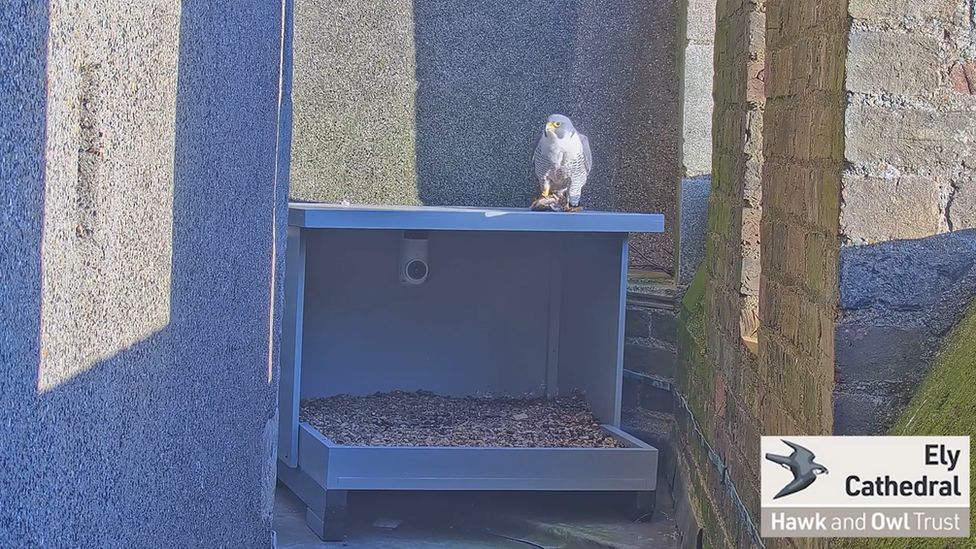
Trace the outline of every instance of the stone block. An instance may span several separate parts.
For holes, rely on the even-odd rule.
[[[958,183],[953,192],[951,201],[947,207],[948,219],[953,230],[960,230],[976,228],[976,179],[971,179],[961,183]]]
[[[936,343],[926,329],[917,327],[885,326],[876,326],[857,324],[837,324],[835,334],[836,380],[846,385],[881,382],[898,383],[908,380],[917,379],[925,368],[924,358],[927,351]]]
[[[886,242],[872,245],[841,248],[840,256],[840,307],[846,310],[877,310],[878,319],[891,323],[893,313],[909,311],[921,312],[933,308],[946,296],[951,296],[953,291],[970,287],[969,276],[976,261],[976,231],[969,230],[933,236],[923,239]],[[933,326],[947,326],[945,321],[931,319],[926,322]],[[966,296],[959,296],[959,300],[965,300]]]
[[[700,43],[705,44],[710,43],[714,40],[716,24],[716,0],[687,0],[687,39],[695,43]]]
[[[928,111],[909,109],[898,109],[856,104],[848,107],[845,122],[845,157],[848,162],[872,168],[883,164],[887,164],[917,171],[931,165],[934,159],[949,159],[969,163],[976,161],[976,150],[971,146],[976,139],[976,126],[973,114],[959,111]]]
[[[640,404],[641,408],[652,411],[665,412],[669,413],[674,411],[674,398],[672,393],[663,389],[656,387],[645,381],[640,384]]]
[[[940,86],[939,77],[940,64],[939,55],[939,41],[930,34],[918,32],[909,33],[852,29],[849,36],[846,87],[850,91],[866,94],[884,92],[908,95],[919,95],[936,90]]]
[[[957,4],[956,0],[849,0],[847,4],[849,13],[852,18],[874,22],[887,21],[899,21],[905,18],[909,18],[929,20],[946,20],[952,15]]]
[[[646,339],[641,340],[630,339],[625,343],[624,354],[624,367],[633,371],[651,375],[655,375],[667,379],[674,379],[677,359],[675,350],[652,342]]]
[[[839,392],[835,392],[833,396],[833,416],[834,420],[833,435],[882,435],[888,430],[897,415],[891,413],[890,408],[900,410],[902,406],[893,406],[892,399],[874,395],[866,394]]]
[[[641,382],[639,378],[625,374],[622,381],[621,402],[622,408],[626,409],[636,407],[640,405]]]
[[[890,240],[919,238],[938,233],[940,229],[941,215],[939,205],[940,183],[932,178],[906,175],[892,178],[862,177],[845,175],[843,179],[843,199],[841,203],[840,222],[841,234],[854,244],[866,244]]]
[[[637,338],[648,337],[650,333],[650,327],[651,317],[650,313],[647,309],[628,306],[625,316],[625,336],[629,338],[633,337]]]
[[[677,317],[675,312],[669,310],[660,309],[650,311],[650,334],[652,338],[663,342],[672,344],[676,343],[677,335]]]
[[[679,265],[678,284],[681,288],[690,284],[704,256],[705,250],[705,230],[707,222],[708,208],[708,196],[711,186],[711,179],[708,175],[702,177],[682,179],[680,197],[680,220]]]

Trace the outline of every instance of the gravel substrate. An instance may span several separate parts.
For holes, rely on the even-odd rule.
[[[300,419],[309,423],[337,444],[377,446],[534,447],[620,448],[625,446],[601,430],[599,422],[589,410],[584,400],[578,396],[553,398],[463,397],[440,396],[427,391],[409,392],[396,391],[365,396],[340,395],[324,398],[306,399],[301,402]]]

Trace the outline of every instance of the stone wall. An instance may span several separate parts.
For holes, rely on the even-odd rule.
[[[448,0],[402,0],[327,2],[320,0],[295,1],[294,138],[292,149],[291,194],[294,199],[333,202],[526,207],[539,189],[531,171],[531,154],[547,115],[558,111],[571,117],[591,141],[595,162],[583,199],[586,208],[665,213],[667,233],[634,237],[631,265],[673,272],[680,148],[676,21],[677,3],[630,0],[581,0],[570,2],[479,1],[462,4]]]
[[[701,305],[691,289],[685,297],[679,352],[679,385],[692,415],[679,424],[686,471],[696,486],[707,537],[718,546],[760,545],[755,529],[759,509],[758,454],[761,434],[830,433],[833,360],[832,324],[837,301],[837,232],[842,151],[835,145],[843,141],[843,54],[846,36],[843,3],[771,0],[764,3],[726,1],[717,5],[713,186],[709,207],[709,240],[701,278]],[[751,347],[750,336],[758,336],[757,347]]]
[[[834,346],[832,325],[836,314],[838,294],[838,230],[840,175],[843,164],[844,55],[847,32],[846,6],[843,1],[823,2],[815,0],[771,0],[767,5],[767,53],[766,68],[765,165],[763,171],[762,264],[759,343],[760,375],[765,381],[763,432],[767,434],[829,434],[832,428],[831,391],[833,387]]]
[[[678,413],[678,456],[697,495],[707,538],[717,546],[747,546],[756,543],[756,533],[747,516],[758,516],[758,466],[756,459],[764,403],[759,397],[758,361],[741,338],[755,333],[758,298],[760,188],[763,136],[763,68],[765,44],[765,6],[761,1],[719,0],[716,6],[714,113],[712,125],[712,190],[710,194],[705,259],[698,277],[684,297],[679,342],[679,391],[687,400],[687,414]],[[721,471],[713,465],[718,460],[722,465]]]
[[[976,158],[972,144],[976,138],[976,23],[971,0],[923,0],[915,2],[849,0],[849,13],[852,19],[846,64],[848,97],[844,153],[847,164],[843,176],[840,221],[841,252],[840,291],[841,314],[836,328],[838,382],[835,393],[835,433],[866,434],[887,431],[922,379],[942,337],[959,318],[964,307],[976,292],[976,232],[967,230],[976,227],[976,180],[972,179]]]
[[[761,186],[763,110],[763,76],[765,21],[763,2],[735,0],[717,3],[715,61],[715,113],[713,127],[713,175],[709,209],[714,214],[709,223],[706,249],[707,267],[710,273],[707,306],[723,319],[720,329],[728,342],[737,345],[740,338],[754,336],[758,302],[759,230]],[[714,356],[719,357],[717,346],[711,346],[709,350]]]
[[[714,545],[742,547],[761,544],[756,532],[759,503],[758,460],[761,434],[830,433],[833,362],[832,326],[837,300],[837,232],[842,151],[835,145],[843,141],[843,56],[846,34],[843,4],[818,2],[770,0],[764,4],[720,2],[717,11],[716,58],[716,112],[714,124],[713,189],[709,213],[710,238],[698,292],[690,289],[683,304],[679,344],[679,387],[687,399],[690,415],[679,421],[679,443],[707,537]],[[749,312],[758,314],[758,355],[748,345]],[[766,541],[766,545],[795,546],[794,541]],[[807,540],[804,546],[814,546],[819,542]]]
[[[101,0],[90,2],[5,2],[0,8],[0,51],[4,59],[0,81],[0,112],[6,121],[0,130],[0,304],[0,465],[4,480],[0,496],[0,544],[4,547],[270,547],[275,472],[277,299],[283,255],[285,188],[276,186],[282,28],[281,3],[131,3]]]
[[[738,200],[752,171],[740,167],[754,157],[723,146],[742,134],[747,147],[752,133],[733,96],[749,79],[734,78],[736,60],[721,55],[732,18],[728,3],[718,5],[716,45],[714,187],[709,206],[709,239],[705,265],[684,297],[679,325],[679,387],[690,413],[679,417],[679,449],[707,538],[717,545],[736,546],[762,543],[749,536],[758,505],[756,461],[760,434],[878,434],[886,432],[921,382],[936,351],[976,293],[975,233],[965,205],[972,181],[972,143],[976,137],[976,100],[970,78],[976,43],[974,4],[969,0],[910,2],[863,0],[766,0],[764,107],[762,119],[760,270],[743,268],[750,251],[735,239],[748,233],[750,200]],[[734,319],[751,276],[758,276],[758,357],[742,350]],[[741,23],[730,42],[749,52],[749,25]],[[817,540],[765,540],[765,546],[818,546]]]

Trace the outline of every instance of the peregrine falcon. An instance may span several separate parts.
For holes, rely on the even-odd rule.
[[[543,134],[539,140],[533,155],[535,173],[539,181],[542,199],[549,199],[551,193],[563,207],[568,204],[569,211],[577,211],[581,209],[580,202],[581,193],[592,166],[592,157],[587,137],[577,131],[569,118],[559,114],[554,114],[548,117]]]

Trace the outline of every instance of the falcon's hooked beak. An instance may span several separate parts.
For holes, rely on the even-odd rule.
[[[556,122],[554,122],[550,121],[546,123],[545,132],[551,134],[555,134],[555,130],[560,125]]]

